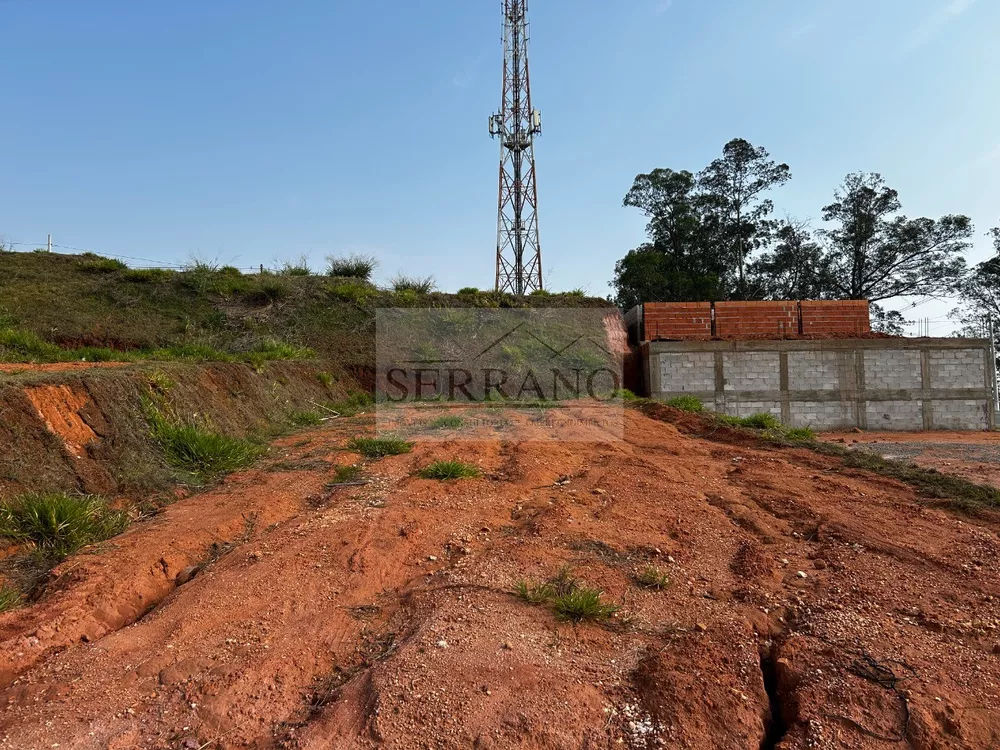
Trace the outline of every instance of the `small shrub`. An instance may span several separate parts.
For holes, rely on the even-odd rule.
[[[122,276],[123,280],[135,283],[150,284],[164,283],[173,277],[174,272],[168,269],[150,268],[148,269],[130,269],[123,272]]]
[[[347,465],[343,466],[338,466],[335,471],[335,476],[334,481],[330,483],[331,485],[342,484],[356,480],[361,475],[362,467],[357,465]]]
[[[636,574],[634,579],[636,584],[641,587],[650,589],[661,590],[666,589],[670,584],[670,580],[668,576],[654,567],[650,566],[642,569]]]
[[[814,440],[816,436],[815,431],[808,427],[800,427],[798,428],[789,428],[784,431],[784,436],[788,439],[793,441],[808,442]]]
[[[293,411],[289,416],[289,420],[293,425],[301,427],[316,426],[322,424],[323,418],[317,413],[313,411]]]
[[[22,603],[22,596],[19,591],[5,584],[0,584],[0,613],[16,608]]]
[[[428,426],[431,429],[456,429],[462,427],[465,421],[460,417],[456,415],[446,415],[438,418],[432,421]]]
[[[321,371],[316,373],[316,377],[320,384],[329,389],[332,386],[334,379],[330,373]]]
[[[218,274],[222,276],[229,277],[242,277],[242,272],[239,268],[232,266],[223,266],[218,270]]]
[[[126,529],[129,523],[128,514],[110,508],[105,500],[94,496],[73,497],[62,493],[21,495],[0,504],[0,536],[17,543],[28,543],[52,558],[61,559],[88,545],[113,537]]]
[[[457,291],[457,295],[476,295],[481,291],[475,287],[463,287]]]
[[[289,280],[279,277],[266,274],[262,276],[258,275],[252,283],[248,282],[245,288],[237,292],[242,299],[248,304],[261,306],[273,304],[289,298],[293,292]]]
[[[574,622],[589,621],[605,621],[621,608],[602,601],[603,592],[596,589],[579,586],[570,591],[556,597],[552,602],[553,610],[560,619]]]
[[[435,282],[433,276],[423,277],[414,277],[398,274],[391,282],[394,291],[398,293],[407,292],[414,292],[419,295],[428,294],[434,291],[435,287]]]
[[[547,297],[553,295],[548,290],[542,289],[536,289],[531,292],[529,296],[542,296]]]
[[[417,475],[422,478],[442,481],[460,479],[481,477],[481,472],[477,467],[454,460],[442,460],[433,463],[418,471]]]
[[[553,600],[556,595],[555,587],[549,583],[539,583],[533,584],[521,579],[514,586],[513,592],[517,597],[530,604],[535,605],[547,603]]]
[[[586,297],[587,295],[586,290],[581,288],[577,288],[563,293],[565,296],[580,297]]]
[[[346,256],[331,255],[327,257],[327,275],[331,277],[357,279],[362,281],[369,282],[373,273],[378,266],[378,262],[374,257],[358,254],[353,254]]]
[[[374,438],[360,437],[349,441],[347,445],[348,450],[362,455],[369,458],[380,458],[391,455],[396,455],[408,453],[412,450],[412,444],[399,437]]]
[[[224,436],[196,425],[174,425],[152,407],[148,411],[152,435],[159,442],[170,465],[189,472],[203,479],[210,478],[235,471],[252,463],[265,451],[261,446],[248,440]]]
[[[684,395],[672,398],[665,403],[670,406],[685,411],[693,413],[700,413],[704,411],[704,405],[698,397]]]
[[[79,264],[80,270],[88,273],[103,274],[128,270],[127,264],[119,260],[110,258],[97,257],[97,258],[85,261]]]

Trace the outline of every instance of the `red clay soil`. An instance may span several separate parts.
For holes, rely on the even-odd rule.
[[[885,432],[837,433],[821,434],[820,439],[830,442],[844,443],[847,447],[876,453],[885,457],[910,461],[919,466],[959,476],[972,482],[1000,487],[1000,432],[944,431],[926,431],[922,432]]]
[[[0,748],[544,748],[880,748],[896,744],[920,750],[997,747],[1000,738],[1000,520],[960,516],[923,502],[905,485],[859,471],[842,472],[836,460],[807,452],[721,444],[679,432],[674,426],[628,410],[625,441],[606,440],[584,429],[560,442],[509,442],[502,430],[478,440],[418,443],[412,453],[366,464],[367,486],[329,488],[335,465],[358,460],[340,446],[367,426],[346,419],[278,443],[281,458],[179,502],[99,549],[64,562],[41,601],[0,617]],[[621,608],[609,623],[566,623],[509,593],[516,581],[546,579],[566,564]],[[443,457],[477,464],[483,478],[444,483],[414,478],[414,470]],[[671,578],[664,591],[639,588],[632,577],[651,565]]]
[[[0,362],[0,373],[6,373],[11,374],[23,372],[37,372],[41,373],[83,370],[98,368],[115,368],[128,366],[128,363],[106,362],[69,362],[40,364],[34,363],[10,363]]]

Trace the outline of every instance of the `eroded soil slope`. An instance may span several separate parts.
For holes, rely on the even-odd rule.
[[[70,559],[40,603],[0,617],[0,748],[65,748],[877,748],[988,748],[1000,745],[1000,542],[995,519],[963,517],[923,503],[901,483],[839,468],[836,460],[808,453],[726,445],[681,434],[671,425],[628,411],[624,443],[581,432],[579,441],[507,443],[501,430],[476,441],[419,442],[412,453],[367,464],[365,486],[329,488],[335,465],[359,460],[341,447],[367,425],[346,419],[279,443],[285,456],[176,504],[92,554]],[[533,606],[509,593],[518,579],[545,580],[566,564],[621,608],[608,624],[559,622],[546,606]],[[414,478],[413,471],[441,457],[480,465],[481,479],[444,483]],[[663,591],[636,587],[632,576],[651,565],[671,578]]]

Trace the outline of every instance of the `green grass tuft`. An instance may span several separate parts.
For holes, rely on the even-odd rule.
[[[63,493],[24,494],[0,503],[0,536],[14,542],[30,544],[48,556],[59,560],[88,545],[111,538],[125,530],[130,522],[127,513],[111,509],[104,499],[93,496],[74,497]]]
[[[670,584],[670,580],[668,576],[653,566],[648,566],[639,571],[634,578],[636,584],[641,587],[650,589],[661,590],[666,589]]]
[[[463,287],[457,291],[457,295],[476,295],[481,291],[475,287]]]
[[[378,266],[378,262],[374,257],[356,254],[345,256],[336,256],[332,255],[327,257],[327,275],[331,277],[357,279],[365,282],[369,282],[373,273]]]
[[[369,458],[381,458],[387,456],[409,453],[412,449],[413,444],[401,438],[395,437],[378,438],[358,437],[349,441],[347,445],[348,450],[358,453]]]
[[[331,387],[334,381],[333,375],[327,372],[321,371],[316,373],[316,377],[320,384],[327,388]]]
[[[608,604],[602,600],[603,592],[583,586],[577,586],[573,590],[558,596],[552,600],[553,610],[560,619],[574,622],[589,621],[605,621],[621,608],[616,605]]]
[[[477,467],[454,460],[441,460],[433,463],[419,470],[417,474],[420,478],[438,480],[450,480],[481,477],[482,473]]]
[[[358,465],[345,465],[343,466],[338,466],[335,471],[335,479],[329,484],[333,485],[347,483],[355,480],[362,474],[362,467]]]
[[[292,425],[299,427],[319,426],[323,421],[322,416],[316,412],[312,411],[292,411],[289,416],[289,420]]]
[[[414,277],[398,274],[391,282],[394,291],[398,293],[405,292],[413,292],[419,295],[429,294],[435,290],[435,282],[433,277]]]
[[[22,602],[22,595],[18,590],[5,584],[0,584],[0,613],[11,610],[19,606]]]
[[[264,453],[265,449],[257,443],[244,439],[225,436],[192,424],[173,424],[153,408],[147,408],[152,435],[162,446],[168,464],[193,474],[203,480],[209,479],[241,469],[252,463]]]
[[[783,434],[787,439],[798,442],[809,442],[815,440],[816,436],[815,431],[807,427],[800,427],[798,428],[789,428],[784,430]]]
[[[534,584],[524,580],[520,580],[514,585],[513,592],[517,597],[530,604],[535,605],[547,603],[553,600],[556,595],[555,587],[549,583],[538,583]]]
[[[766,430],[781,431],[783,427],[779,419],[772,414],[767,412],[750,415],[746,417],[740,417],[723,414],[716,414],[715,418],[717,421],[730,426],[750,428],[760,430]]]
[[[167,269],[150,268],[148,269],[131,269],[127,270],[122,273],[122,279],[130,282],[142,284],[155,284],[164,283],[170,280],[174,277],[174,271]]]
[[[96,256],[95,258],[84,261],[79,264],[80,270],[89,273],[102,274],[128,270],[127,266],[124,262],[115,259]]]
[[[701,400],[696,397],[684,395],[672,398],[667,401],[667,405],[687,412],[696,413],[700,413],[704,411],[704,406]]]

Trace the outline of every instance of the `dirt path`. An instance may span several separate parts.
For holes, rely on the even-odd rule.
[[[1000,432],[896,432],[828,434],[819,435],[821,439],[832,442],[842,442],[852,448],[870,451],[886,457],[911,461],[920,466],[956,475],[977,483],[985,483],[1000,487]]]
[[[335,464],[357,460],[339,447],[364,425],[344,421],[282,442],[286,457],[170,507],[154,521],[136,526],[99,553],[66,561],[60,583],[33,607],[0,616],[0,748],[310,748],[883,748],[891,741],[916,749],[1000,747],[1000,523],[963,517],[924,504],[898,482],[838,468],[835,460],[806,452],[734,447],[680,434],[673,426],[628,411],[625,441],[504,442],[502,432],[481,441],[418,443],[413,453],[371,463],[366,487],[327,488]],[[561,623],[546,607],[529,605],[509,593],[518,579],[545,579],[565,564],[622,608],[607,625]],[[447,484],[414,478],[412,470],[438,458],[458,458],[482,467],[484,478]],[[632,577],[645,566],[659,567],[672,581],[665,591],[639,589]]]

